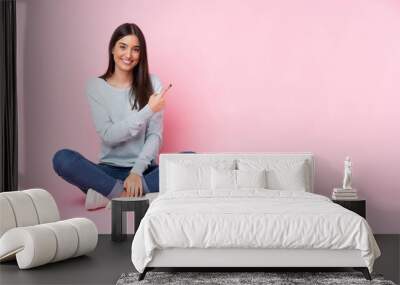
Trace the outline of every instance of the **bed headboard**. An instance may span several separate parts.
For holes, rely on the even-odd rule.
[[[159,164],[160,182],[160,193],[165,193],[168,178],[166,169],[169,162],[175,162],[188,160],[198,162],[200,163],[204,161],[224,161],[231,160],[236,162],[237,160],[244,159],[248,160],[251,159],[258,160],[260,159],[265,160],[278,161],[282,160],[289,161],[304,161],[307,165],[309,170],[307,176],[309,188],[305,190],[308,192],[314,192],[314,162],[313,153],[305,153],[176,153],[160,154]]]

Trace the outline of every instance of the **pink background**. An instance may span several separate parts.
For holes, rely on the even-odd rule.
[[[165,84],[172,82],[174,86],[168,95],[163,152],[190,150],[201,152],[296,152],[309,151],[314,152],[317,164],[315,187],[317,193],[330,196],[333,187],[341,185],[344,156],[349,155],[353,158],[354,185],[367,201],[368,220],[375,233],[400,233],[400,191],[399,187],[400,129],[399,95],[400,89],[400,1],[393,0],[279,1],[214,1],[144,0],[140,1],[60,0],[17,0],[18,32],[18,82],[20,133],[20,188],[42,187],[49,190],[55,196],[63,218],[85,216],[94,220],[102,233],[110,233],[110,210],[88,212],[83,209],[84,194],[64,181],[52,171],[51,158],[58,149],[71,147],[96,162],[99,149],[99,140],[95,131],[84,94],[85,80],[106,71],[107,47],[112,31],[122,22],[135,22],[142,28],[147,40],[151,72],[157,74]]]

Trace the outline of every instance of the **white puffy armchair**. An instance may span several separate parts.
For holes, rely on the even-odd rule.
[[[0,262],[16,259],[20,269],[26,269],[39,266],[45,264],[83,255],[95,249],[98,239],[98,232],[96,226],[92,221],[85,218],[76,218],[60,221],[59,211],[55,202],[50,193],[42,189],[29,189],[29,190],[0,193]]]

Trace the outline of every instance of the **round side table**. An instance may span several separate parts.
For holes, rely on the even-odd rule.
[[[126,240],[127,236],[126,229],[126,212],[134,211],[135,227],[135,234],[140,223],[146,212],[149,206],[149,199],[146,197],[121,197],[112,199],[112,241],[121,241]]]

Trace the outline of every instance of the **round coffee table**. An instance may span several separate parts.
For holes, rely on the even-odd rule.
[[[121,241],[126,240],[127,236],[126,229],[126,212],[134,211],[135,227],[135,234],[140,223],[146,212],[149,206],[149,198],[144,196],[145,197],[124,197],[116,198],[112,199],[112,241]]]

